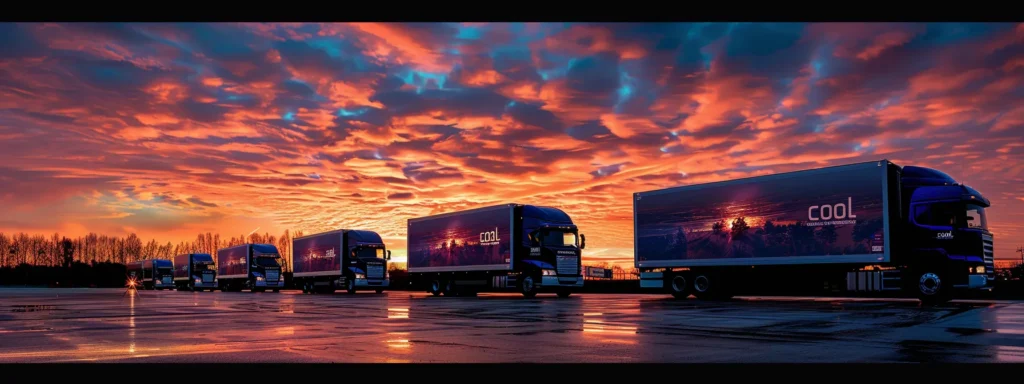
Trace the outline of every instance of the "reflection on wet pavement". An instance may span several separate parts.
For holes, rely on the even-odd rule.
[[[575,295],[565,300],[546,296],[529,299],[510,294],[483,294],[474,298],[429,297],[425,294],[402,292],[319,295],[303,295],[298,293],[142,292],[140,297],[122,296],[122,291],[97,289],[0,289],[0,362],[392,362],[980,362],[1024,362],[1024,302],[955,302],[942,307],[922,308],[915,301],[819,298],[742,298],[728,302],[676,301],[662,295]]]

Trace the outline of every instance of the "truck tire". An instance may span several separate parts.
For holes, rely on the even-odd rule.
[[[380,294],[381,294],[385,291],[382,289],[377,289],[376,288],[375,293]]]
[[[453,280],[448,280],[445,284],[443,289],[442,294],[447,297],[453,297],[458,295],[458,288]]]
[[[435,297],[440,295],[441,293],[441,283],[439,280],[435,280],[431,282],[431,285],[428,291],[431,295],[435,296]]]
[[[562,289],[558,291],[557,292],[557,296],[560,298],[569,298],[572,292],[568,289]]]
[[[532,276],[526,276],[521,279],[519,284],[520,290],[524,297],[530,298],[535,297],[537,293],[537,289],[534,277]]]
[[[926,268],[912,275],[915,278],[912,280],[916,287],[915,291],[919,300],[925,305],[937,305],[945,303],[951,300],[949,284],[943,280],[943,276],[938,270],[938,268]]]
[[[705,300],[727,300],[734,297],[723,282],[722,274],[699,272],[694,275],[692,287],[693,293],[698,299]]]
[[[355,280],[356,279],[346,279],[346,292],[349,294],[354,294],[356,293]]]
[[[677,299],[685,299],[689,297],[691,290],[687,280],[686,276],[682,275],[675,275],[670,277],[669,282],[668,280],[667,285],[672,296]]]

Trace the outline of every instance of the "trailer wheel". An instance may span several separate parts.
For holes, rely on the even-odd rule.
[[[433,280],[431,284],[430,290],[428,292],[434,296],[439,296],[441,293],[441,282],[437,280]]]
[[[444,296],[457,296],[457,290],[458,288],[455,283],[454,280],[448,280],[445,284],[444,288],[442,292]]]
[[[533,276],[525,276],[520,282],[520,290],[523,296],[530,298],[536,296],[537,292],[537,288]]]
[[[698,299],[705,300],[727,300],[733,297],[733,294],[724,282],[724,279],[721,273],[698,273],[694,278],[693,286],[693,293]]]
[[[690,294],[690,288],[687,280],[685,276],[681,275],[676,275],[671,277],[668,285],[671,293],[674,298],[679,299],[683,299],[687,298]]]
[[[922,304],[929,305],[933,305],[942,304],[951,300],[951,296],[949,293],[948,283],[944,282],[940,273],[931,269],[927,269],[914,275],[918,279],[915,279],[917,295]]]

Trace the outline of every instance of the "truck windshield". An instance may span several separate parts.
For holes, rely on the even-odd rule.
[[[539,234],[540,243],[545,246],[568,247],[577,247],[577,236],[574,232],[558,231],[543,231]]]
[[[356,257],[361,259],[370,258],[383,258],[385,251],[383,248],[374,248],[360,247],[355,250]]]
[[[162,275],[168,275],[172,274],[172,269],[168,267],[162,267],[158,268],[158,273]]]
[[[280,257],[276,255],[262,255],[255,258],[256,264],[263,267],[280,267],[279,261]]]
[[[966,223],[968,228],[974,228],[986,230],[988,229],[987,224],[987,219],[984,207],[976,204],[966,204]]]

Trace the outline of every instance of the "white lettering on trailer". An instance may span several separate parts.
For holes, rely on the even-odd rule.
[[[479,241],[481,245],[495,245],[499,244],[499,233],[497,227],[495,227],[494,231],[489,231],[480,233]]]
[[[826,204],[820,206],[816,205],[808,207],[808,220],[813,221],[837,219],[856,218],[857,216],[853,213],[852,204],[852,197],[848,197],[848,201],[846,204],[842,203],[831,205]],[[817,209],[821,214],[816,217],[814,213]]]

